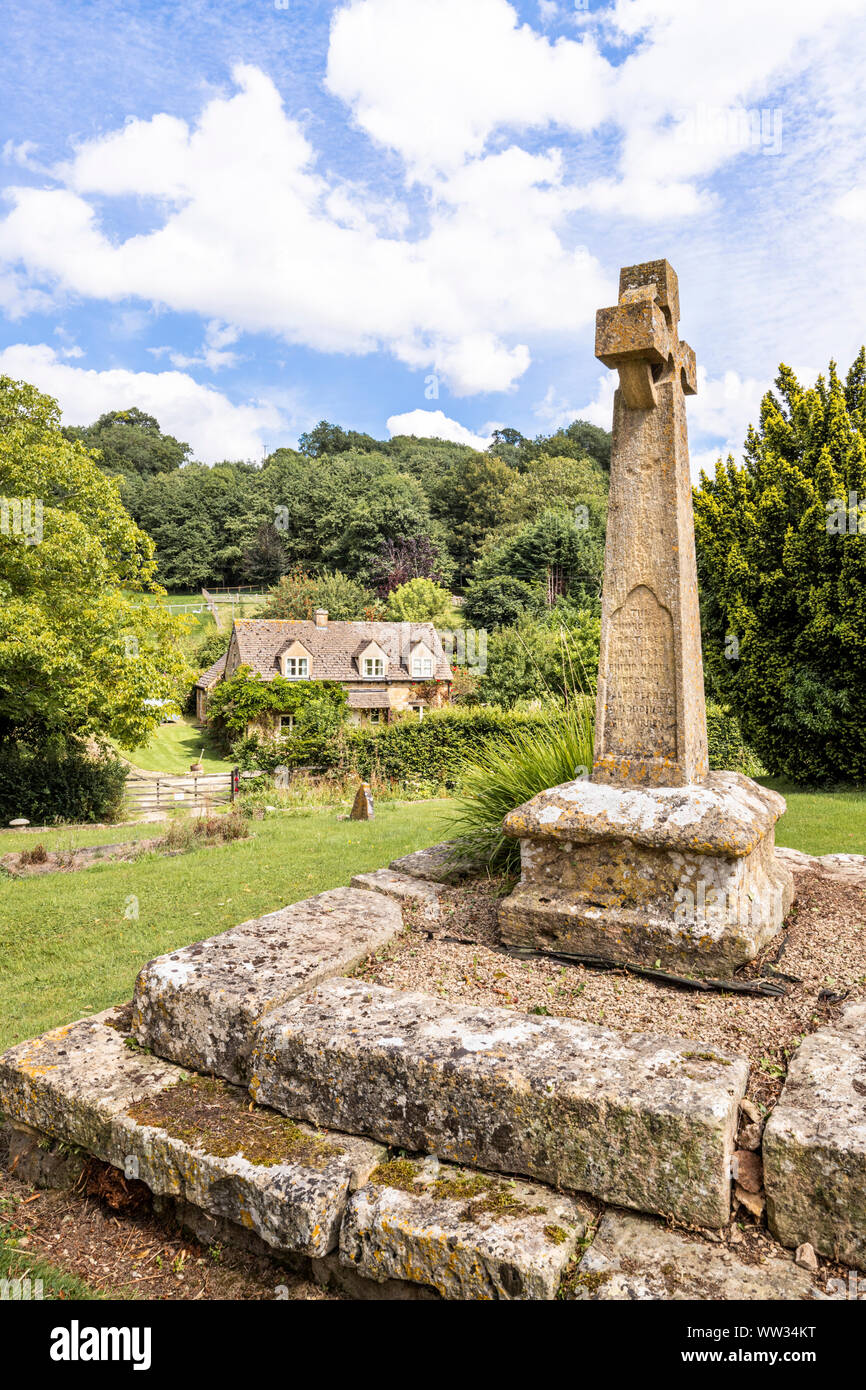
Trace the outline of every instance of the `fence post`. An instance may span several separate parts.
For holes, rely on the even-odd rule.
[[[239,766],[232,768],[231,774],[231,801],[233,804],[239,791],[240,770]]]

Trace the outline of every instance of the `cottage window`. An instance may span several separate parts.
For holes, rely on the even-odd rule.
[[[364,677],[383,677],[385,673],[384,668],[384,660],[380,657],[364,657]]]
[[[309,660],[305,657],[286,657],[286,678],[303,679],[309,678]]]
[[[433,663],[431,657],[417,656],[412,659],[411,673],[413,677],[432,677],[433,673]]]

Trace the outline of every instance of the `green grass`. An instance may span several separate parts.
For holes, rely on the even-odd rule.
[[[804,790],[780,779],[762,777],[755,780],[783,794],[787,802],[787,812],[777,824],[775,837],[777,845],[798,849],[813,855],[836,853],[866,854],[866,789],[826,792]]]
[[[104,1296],[73,1275],[65,1273],[46,1261],[36,1257],[31,1252],[15,1247],[22,1233],[0,1223],[0,1280],[31,1280],[31,1288],[40,1280],[42,1285],[42,1300],[50,1301],[100,1300]]]
[[[224,757],[219,746],[210,731],[197,725],[192,716],[185,716],[179,722],[162,724],[155,730],[146,746],[123,754],[135,767],[145,771],[176,774],[188,772],[190,764],[200,755],[203,744],[205,750],[202,760],[204,773],[228,772],[233,764]]]
[[[20,880],[0,879],[0,1050],[43,1031],[130,999],[137,972],[148,959],[331,887],[347,884],[353,874],[384,866],[392,858],[443,839],[450,803],[435,801],[380,804],[373,822],[337,822],[337,808],[301,815],[276,815],[254,825],[250,839],[167,858],[150,855],[134,863],[99,865],[79,872]]]
[[[144,838],[158,837],[166,833],[166,823],[140,822],[133,824],[116,824],[74,827],[59,827],[23,832],[8,830],[0,830],[0,855],[15,851],[30,849],[41,843],[47,850],[70,851],[88,846],[113,844]]]

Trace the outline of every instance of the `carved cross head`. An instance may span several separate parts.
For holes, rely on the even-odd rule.
[[[596,324],[596,355],[607,367],[619,369],[620,385],[625,405],[631,409],[651,410],[657,404],[656,387],[665,382],[672,382],[688,395],[696,394],[696,364],[693,349],[678,338],[679,304],[677,276],[667,260],[663,259],[621,269],[620,275],[619,304],[598,310]]]

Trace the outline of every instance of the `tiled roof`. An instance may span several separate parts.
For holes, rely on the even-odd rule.
[[[388,690],[372,690],[356,689],[348,691],[348,698],[347,702],[350,709],[361,709],[390,708],[390,698]]]
[[[226,652],[206,670],[202,673],[196,683],[196,687],[204,689],[210,689],[222,676],[224,672],[228,652]]]
[[[432,623],[362,622],[329,621],[326,627],[319,627],[312,621],[241,619],[234,622],[234,634],[238,647],[239,661],[268,679],[280,672],[280,654],[295,641],[300,642],[312,657],[311,678],[347,682],[359,681],[360,675],[357,659],[370,642],[374,642],[388,655],[387,680],[412,679],[409,662],[412,649],[420,642],[425,643],[434,656],[434,679],[451,681],[453,676],[437,633]]]

